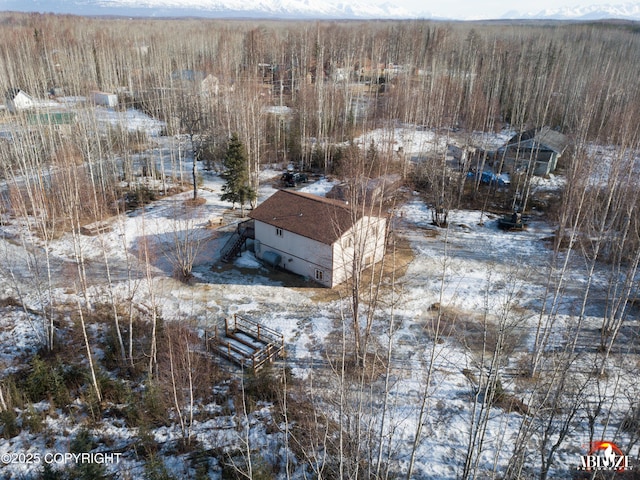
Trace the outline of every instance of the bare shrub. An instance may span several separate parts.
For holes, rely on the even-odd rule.
[[[206,198],[200,197],[195,197],[197,198],[192,198],[185,200],[184,205],[187,207],[192,208],[200,206],[205,204],[206,202]]]
[[[291,438],[289,445],[297,458],[312,461],[315,456],[324,452],[331,458],[337,458],[340,454],[338,442],[340,425],[329,417],[326,410],[320,407],[300,388],[294,388],[289,393],[287,400],[287,416],[289,423],[289,433]],[[327,478],[331,478],[331,474],[327,474]]]
[[[479,353],[483,351],[493,352],[499,341],[502,355],[509,355],[523,342],[523,334],[517,329],[510,330],[505,338],[499,336],[505,333],[500,331],[500,326],[492,321],[487,321],[481,314],[475,314],[461,310],[455,307],[442,307],[438,304],[433,304],[424,326],[425,330],[433,337],[449,337],[455,338],[459,343],[474,352]]]
[[[121,126],[110,126],[107,138],[110,146],[112,150],[119,153],[123,153],[127,152],[132,153],[140,153],[146,151],[148,148],[148,138],[146,132],[138,129],[134,130],[128,130]]]
[[[124,195],[124,201],[126,210],[135,210],[156,200],[157,196],[155,192],[145,185],[140,185],[140,184],[129,190]]]
[[[628,411],[623,420],[621,426],[622,430],[631,434],[636,437],[640,436],[640,408],[637,404]]]
[[[161,373],[160,378],[164,385],[170,384],[171,356],[174,362],[174,374],[177,386],[180,390],[179,397],[184,401],[189,394],[190,387],[196,399],[206,399],[211,395],[210,387],[226,377],[212,358],[203,353],[203,341],[192,328],[179,322],[164,322],[158,340],[158,366]],[[173,353],[170,357],[170,347]]]
[[[226,460],[223,462],[221,476],[222,480],[243,480],[249,478],[253,480],[275,480],[277,476],[272,465],[258,453],[252,453],[249,460],[244,452],[233,452],[226,455]]]

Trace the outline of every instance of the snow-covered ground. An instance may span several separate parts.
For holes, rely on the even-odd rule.
[[[373,142],[379,151],[401,152],[411,158],[419,158],[427,154],[442,154],[446,152],[449,145],[456,145],[461,142],[471,147],[480,148],[490,151],[504,145],[516,132],[507,129],[498,133],[472,132],[465,135],[460,132],[444,131],[438,132],[425,128],[408,125],[377,129],[366,133],[353,140],[356,145],[366,148]]]
[[[500,318],[507,308],[518,312],[514,352],[504,371],[513,371],[522,355],[530,354],[541,307],[548,299],[545,289],[554,258],[547,242],[555,227],[535,217],[526,231],[506,233],[498,229],[496,217],[475,211],[451,211],[447,229],[431,226],[431,209],[419,195],[407,192],[407,202],[397,208],[393,221],[395,234],[409,243],[413,258],[397,284],[401,286],[392,310],[389,296],[385,297],[373,333],[381,345],[388,345],[388,319],[393,315],[390,400],[391,409],[382,428],[388,436],[392,458],[401,469],[406,469],[420,418],[420,408],[425,394],[429,396],[417,444],[414,479],[458,479],[468,443],[473,389],[467,371],[478,371],[478,353],[457,335],[446,335],[437,343],[428,327],[436,304],[468,322]],[[100,235],[75,238],[68,233],[48,244],[25,234],[20,221],[0,228],[0,297],[23,299],[34,311],[25,312],[13,305],[3,307],[0,322],[0,364],[8,373],[40,344],[42,333],[37,314],[41,297],[34,276],[34,261],[45,259],[45,247],[54,272],[53,293],[61,301],[77,294],[63,274],[73,263],[75,251],[80,247],[86,262],[90,293],[97,299],[108,295],[104,264],[107,258],[116,292],[126,298],[128,294],[129,263],[136,264],[146,244],[153,253],[151,276],[138,276],[136,293],[141,304],[148,301],[146,292],[153,288],[165,319],[189,322],[199,330],[209,330],[234,313],[244,314],[284,334],[287,348],[287,362],[296,378],[306,380],[323,375],[317,370],[324,362],[325,342],[339,328],[340,312],[348,308],[337,296],[323,296],[315,285],[274,273],[259,263],[249,250],[227,267],[218,264],[218,252],[239,218],[238,211],[220,200],[222,179],[205,171],[199,195],[207,201],[199,206],[185,207],[190,192],[159,199],[141,210],[112,219],[112,230]],[[493,407],[480,460],[480,469],[505,469],[516,437],[523,424],[523,415]],[[54,452],[64,448],[65,437],[78,430],[71,417],[64,416],[49,420],[57,442],[45,445],[45,439],[28,433],[0,442],[0,457],[16,452]],[[366,148],[371,139],[382,140],[413,155],[443,151],[447,140],[430,132],[398,130],[372,132],[357,141]],[[158,137],[163,125],[135,111],[117,112],[97,108],[97,121],[147,131],[158,145],[153,151],[159,161],[168,161],[174,140]],[[557,312],[557,328],[551,332],[557,346],[566,341],[564,328],[571,323],[585,281],[579,259],[570,258],[566,285]],[[217,415],[205,418],[194,423],[194,431],[206,449],[239,441],[236,419]],[[576,421],[570,439],[564,443],[551,470],[553,478],[569,478],[588,437],[585,422]],[[190,285],[173,279],[175,266],[174,245],[189,232],[200,242]],[[267,449],[280,437],[269,437],[258,418],[271,415],[267,406],[252,413],[252,440],[257,448]],[[115,445],[123,445],[135,434],[116,421],[96,427],[103,438],[110,437]],[[0,476],[33,474],[29,466],[24,464],[0,465]],[[270,181],[281,172],[262,171],[261,202],[275,191]],[[324,177],[301,190],[323,196],[334,184]],[[158,441],[180,437],[179,427],[162,427],[152,432]],[[132,472],[141,464],[125,451],[122,463],[108,468]],[[602,313],[594,304],[585,322],[596,329]],[[499,143],[507,134],[496,137],[478,134],[486,144]],[[558,178],[541,181],[538,188],[557,188]],[[506,377],[502,380],[506,391],[513,391],[516,380]],[[224,218],[224,226],[207,228],[212,218]],[[606,288],[605,279],[595,275],[594,288]],[[178,474],[183,470],[175,456],[170,468]],[[220,409],[215,403],[198,407],[204,411]],[[186,173],[191,159],[179,157]],[[539,467],[532,453],[532,469]]]

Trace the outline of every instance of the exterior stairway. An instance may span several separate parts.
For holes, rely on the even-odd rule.
[[[249,238],[253,239],[255,237],[254,224],[254,220],[248,220],[238,224],[236,230],[225,244],[221,250],[221,261],[225,263],[229,262],[232,259],[239,254],[247,239]]]

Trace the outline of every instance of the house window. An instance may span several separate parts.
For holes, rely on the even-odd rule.
[[[316,269],[315,272],[315,279],[318,281],[323,281],[324,273],[322,270]]]
[[[283,235],[283,232],[281,228],[277,228],[276,226],[276,235],[280,237],[284,236]]]

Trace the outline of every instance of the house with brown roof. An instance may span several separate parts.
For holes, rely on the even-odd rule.
[[[384,254],[386,231],[386,218],[360,208],[353,208],[345,202],[311,194],[287,190],[279,190],[250,213],[250,217],[254,220],[254,250],[256,257],[269,264],[315,280],[319,283],[331,288],[350,278],[354,267],[362,269],[379,262]]]

